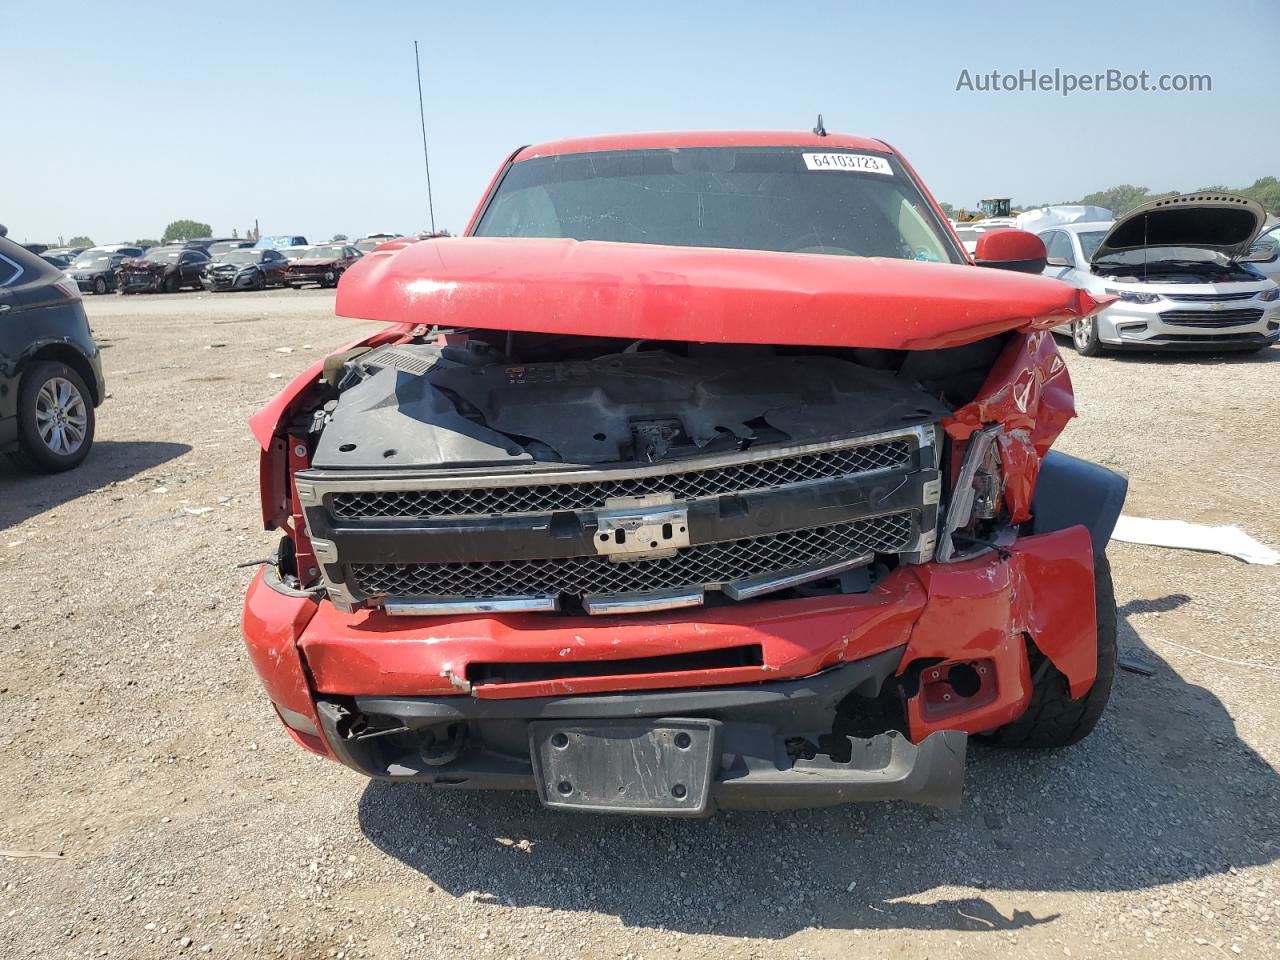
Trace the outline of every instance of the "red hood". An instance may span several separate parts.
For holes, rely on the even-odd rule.
[[[640,339],[924,349],[958,345],[1016,328],[1044,329],[1098,308],[1090,296],[1056,280],[995,269],[904,260],[552,239],[463,237],[434,239],[372,252],[347,269],[335,301],[337,315],[390,322]]]

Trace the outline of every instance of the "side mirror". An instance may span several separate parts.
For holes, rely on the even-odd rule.
[[[1008,228],[986,231],[978,237],[974,255],[975,263],[979,266],[1011,270],[1024,273],[1039,274],[1047,264],[1046,246],[1039,237],[1026,231]]]

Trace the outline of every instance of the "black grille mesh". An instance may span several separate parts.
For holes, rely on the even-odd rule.
[[[483,598],[504,596],[600,593],[605,595],[697,585],[715,585],[810,564],[833,562],[868,552],[897,553],[909,545],[914,531],[910,511],[852,522],[758,537],[694,546],[680,551],[675,557],[614,563],[602,556],[467,563],[423,564],[353,564],[353,580],[366,595],[402,598]]]
[[[1256,322],[1261,318],[1263,310],[1255,308],[1214,311],[1178,310],[1161,312],[1160,319],[1165,323],[1178,326],[1212,328],[1242,325]]]
[[[468,515],[498,515],[602,508],[609,498],[671,493],[677,501],[770,488],[812,480],[847,477],[879,469],[907,465],[913,446],[901,438],[858,446],[771,460],[762,460],[710,469],[646,477],[636,476],[594,482],[396,492],[357,492],[332,494],[329,509],[337,519],[416,518]]]

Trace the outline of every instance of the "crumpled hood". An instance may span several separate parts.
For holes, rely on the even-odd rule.
[[[1233,260],[1245,253],[1265,223],[1266,213],[1261,204],[1243,197],[1218,193],[1198,193],[1159,199],[1141,205],[1116,220],[1091,257],[1091,262],[1095,264],[1124,253],[1149,248],[1178,247],[1217,252]]]
[[[388,322],[637,339],[926,349],[969,343],[1013,328],[1044,329],[1097,310],[1099,303],[1088,295],[1056,280],[996,269],[905,260],[537,238],[483,238],[461,237],[393,245],[366,255],[345,271],[334,309],[341,316]]]

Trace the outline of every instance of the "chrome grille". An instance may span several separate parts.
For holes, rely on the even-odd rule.
[[[1168,300],[1178,302],[1225,302],[1251,299],[1256,296],[1258,291],[1243,292],[1196,294],[1183,293],[1175,294],[1170,293],[1162,294]]]
[[[1178,326],[1206,328],[1237,326],[1253,323],[1259,320],[1264,312],[1260,308],[1205,311],[1188,310],[1166,311],[1159,314],[1162,323]]]
[[[421,564],[355,564],[350,570],[360,590],[368,596],[481,598],[516,595],[619,594],[696,585],[716,586],[746,578],[812,564],[830,562],[870,552],[891,553],[905,549],[915,534],[910,511],[856,521],[746,539],[696,545],[668,558],[615,563],[602,556],[467,563]]]
[[[603,508],[608,499],[662,493],[683,500],[771,488],[813,480],[852,476],[880,469],[904,466],[910,462],[913,445],[903,438],[896,438],[873,443],[789,457],[754,461],[713,468],[648,476],[629,476],[589,482],[434,490],[341,492],[331,495],[328,508],[338,519],[407,518],[534,513]]]

